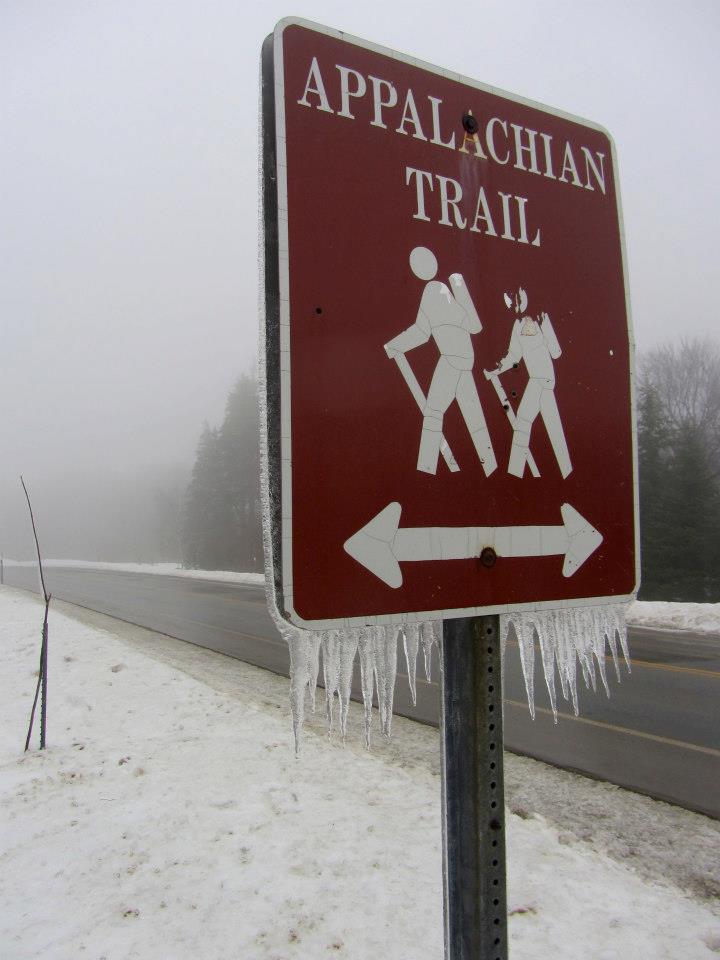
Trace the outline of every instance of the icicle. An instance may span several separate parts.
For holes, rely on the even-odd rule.
[[[582,655],[578,653],[578,656],[583,677],[586,688],[589,688],[591,684],[591,676],[588,667],[586,658]]]
[[[563,691],[565,699],[572,702],[574,708],[577,698],[577,684],[576,659],[574,646],[567,622],[567,614],[565,610],[558,610],[554,618],[555,623],[558,664],[562,680],[564,680]]]
[[[340,636],[338,631],[324,631],[321,636],[323,656],[323,674],[326,698],[326,713],[328,732],[328,736],[332,735],[333,723],[333,711],[335,694],[339,692],[339,658]]]
[[[397,667],[397,639],[395,626],[373,628],[372,633],[375,667],[376,685],[382,733],[389,738],[391,730],[393,699]]]
[[[398,638],[402,637],[412,701],[417,702],[417,654],[422,643],[426,675],[430,680],[433,643],[439,642],[441,622],[382,627],[366,627],[345,632],[327,631],[320,635],[291,627],[277,618],[278,626],[289,647],[291,672],[290,699],[296,755],[300,752],[306,699],[314,706],[321,648],[329,734],[334,725],[334,701],[336,694],[340,705],[340,731],[345,740],[355,656],[359,655],[364,712],[366,748],[370,746],[373,702],[376,692],[382,733],[389,738],[391,730],[394,690],[396,679]],[[578,660],[586,686],[596,692],[598,671],[606,694],[610,695],[607,671],[606,642],[610,647],[616,674],[620,680],[619,644],[629,672],[630,666],[623,605],[604,605],[544,611],[503,614],[500,621],[501,658],[503,662],[508,635],[511,628],[517,640],[530,713],[535,718],[534,686],[535,634],[539,644],[543,671],[554,718],[557,724],[556,668],[564,698],[572,703],[574,714],[579,715],[578,686]]]
[[[308,667],[310,656],[310,634],[303,631],[295,630],[286,627],[282,632],[289,646],[291,683],[290,688],[290,699],[296,757],[300,752],[304,715],[305,695],[308,684],[309,674]]]
[[[566,700],[571,700],[575,715],[579,715],[579,707],[577,693],[577,664],[573,633],[573,626],[570,611],[563,609],[554,612],[553,617],[556,635],[556,652],[563,691]]]
[[[347,723],[354,663],[358,645],[359,631],[350,630],[340,635],[339,665],[338,674],[338,695],[340,702],[340,720],[341,734],[344,742],[347,734]]]
[[[416,684],[417,656],[420,639],[420,630],[418,624],[407,624],[401,630],[407,668],[408,679],[413,707],[416,705]]]
[[[584,615],[587,629],[591,638],[592,647],[606,695],[609,699],[610,693],[607,676],[605,650],[606,652],[606,645],[605,634],[598,617],[594,615],[593,609],[584,610]]]
[[[625,617],[625,605],[616,605],[610,606],[610,611],[613,622],[620,641],[620,644],[625,662],[629,674],[631,671],[631,664],[627,640],[627,635]]]
[[[389,738],[391,734],[394,694],[397,672],[397,640],[398,632],[394,626],[388,626],[385,631],[386,635],[385,658],[385,683],[386,687],[385,706],[385,725],[384,734]]]
[[[308,666],[308,682],[311,710],[314,715],[316,706],[316,695],[319,672],[320,657],[321,635],[317,633],[312,633],[309,637],[309,642],[308,651],[309,655]]]
[[[423,648],[425,673],[428,683],[431,679],[432,652],[433,644],[439,640],[439,632],[436,623],[432,621],[427,621],[420,624],[420,638]]]
[[[563,650],[561,644],[561,635],[559,625],[559,611],[551,611],[542,615],[545,622],[545,629],[548,645],[552,649],[562,694],[565,700],[569,700],[569,690],[566,672],[564,668],[564,663]]]
[[[501,677],[504,678],[505,674],[505,657],[509,630],[511,625],[515,628],[513,622],[512,615],[501,615],[500,620],[500,650],[501,672]],[[504,682],[503,689],[504,691]]]
[[[513,622],[519,648],[521,664],[525,685],[529,709],[533,720],[535,717],[534,688],[534,661],[535,657],[534,640],[534,624],[523,614],[519,614]]]
[[[557,709],[555,683],[555,647],[550,638],[548,615],[533,615],[535,628],[539,639],[543,669],[547,688],[555,723],[557,723]]]
[[[572,706],[575,716],[579,716],[579,707],[577,673],[577,652],[575,647],[574,620],[571,610],[561,610],[560,614],[562,627],[563,641],[566,649],[566,662],[568,682],[570,689]]]
[[[370,628],[364,628],[359,631],[358,646],[361,674],[361,684],[364,707],[365,741],[366,748],[370,748],[370,733],[371,729],[374,683],[374,660],[373,645],[370,633]]]
[[[613,661],[618,682],[621,682],[621,677],[619,663],[617,644],[614,627],[611,627],[605,617],[600,621],[600,613],[598,610],[598,617],[601,624],[601,628],[610,648]]]
[[[590,634],[585,627],[581,609],[575,608],[567,611],[570,620],[575,649],[581,668],[586,688],[596,691],[596,676],[591,654],[591,639]]]

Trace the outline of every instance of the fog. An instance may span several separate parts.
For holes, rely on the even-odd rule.
[[[0,222],[0,552],[19,559],[33,554],[19,474],[23,473],[32,494],[46,556],[97,559],[154,559],[178,550],[160,529],[183,493],[203,422],[219,423],[228,391],[239,374],[257,363],[257,121],[259,54],[262,41],[281,17],[294,12],[602,124],[614,135],[619,161],[635,336],[640,351],[680,335],[714,334],[717,313],[711,296],[717,271],[715,235],[720,207],[715,165],[718,151],[716,113],[720,9],[714,0],[679,5],[668,2],[522,2],[306,3],[300,11],[272,2],[238,4],[237,0],[6,1],[0,5],[0,112],[3,130],[0,172],[3,200]]]

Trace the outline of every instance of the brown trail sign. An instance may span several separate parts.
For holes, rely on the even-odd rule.
[[[285,19],[263,48],[263,110],[267,423],[275,601],[281,616],[300,628],[321,629],[443,618],[447,956],[505,957],[501,710],[497,613],[623,600],[633,595],[637,582],[635,448],[632,402],[632,354],[615,152],[608,134],[597,126],[315,24]]]

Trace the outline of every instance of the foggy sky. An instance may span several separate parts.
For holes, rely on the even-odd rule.
[[[257,330],[257,112],[260,45],[278,19],[293,12],[602,124],[613,134],[618,154],[635,336],[640,350],[681,335],[715,334],[718,312],[714,299],[720,202],[715,168],[718,155],[717,95],[720,4],[708,2],[502,2],[306,2],[300,10],[274,2],[222,0],[3,0],[0,4],[0,115],[2,119],[0,249],[0,542],[24,510],[18,476],[22,471],[47,512],[63,511],[65,491],[89,484],[188,467],[204,420],[219,423],[228,389],[239,373],[255,366]]]

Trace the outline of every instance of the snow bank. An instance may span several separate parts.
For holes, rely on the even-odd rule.
[[[307,737],[300,761],[292,755],[289,713],[242,683],[230,688],[203,682],[136,650],[120,637],[50,612],[49,750],[22,754],[38,656],[41,609],[37,600],[20,591],[0,587],[0,782],[5,823],[0,854],[0,954],[4,960],[75,960],[79,957],[191,960],[305,960],[324,957],[442,960],[439,782],[428,770],[318,737]],[[638,957],[656,960],[712,960],[720,946],[720,929],[710,910],[669,887],[646,882],[623,866],[563,836],[542,818],[509,816],[509,905],[512,960]],[[253,669],[209,652],[191,650],[192,655],[216,659],[223,677]]]
[[[653,601],[637,601],[630,605],[626,618],[627,625],[669,630],[683,630],[701,634],[720,634],[720,603],[696,603]]]

